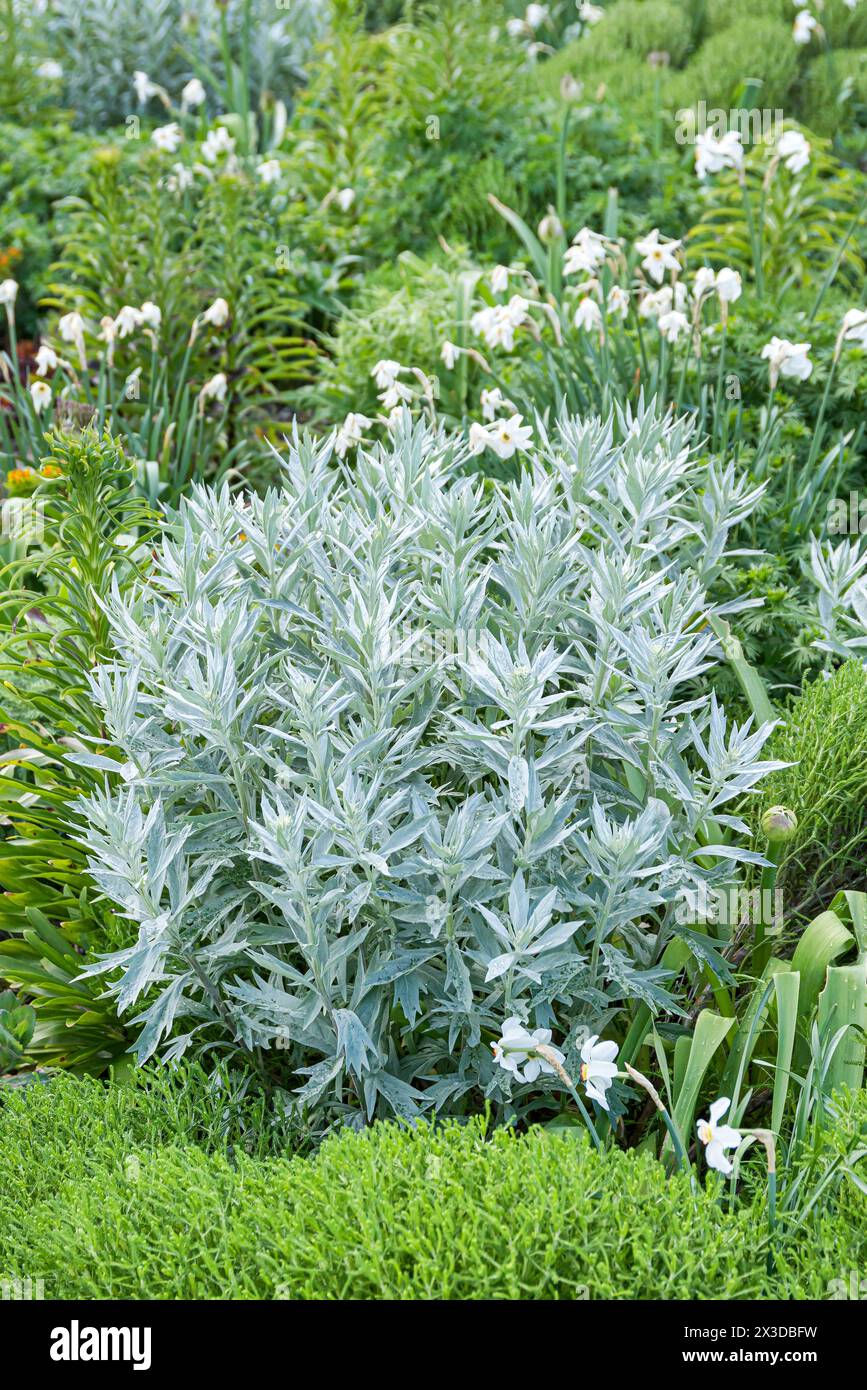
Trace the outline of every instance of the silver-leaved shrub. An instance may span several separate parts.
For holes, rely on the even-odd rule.
[[[510,1015],[553,1031],[571,1066],[586,1031],[619,1033],[639,1004],[680,1013],[677,984],[659,963],[667,942],[680,933],[700,963],[717,956],[705,926],[688,924],[678,906],[737,875],[749,830],[727,809],[775,765],[758,759],[768,731],[728,723],[707,679],[720,658],[707,591],[723,560],[730,531],[758,499],[732,469],[697,455],[690,424],[643,409],[608,421],[565,419],[523,458],[519,482],[500,483],[471,472],[465,442],[404,418],[389,443],[336,467],[330,444],[297,438],[288,448],[283,487],[260,498],[195,487],[145,581],[108,608],[116,656],[92,680],[111,743],[125,755],[123,787],[87,801],[87,847],[94,879],[115,908],[139,926],[136,944],[99,962],[121,1013],[135,1010],[139,1058],[223,1049],[268,1072],[325,1122],[496,1103],[519,1104],[528,1087],[494,1064],[490,1044]]]

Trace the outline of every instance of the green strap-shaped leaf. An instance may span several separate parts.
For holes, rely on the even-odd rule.
[[[689,1056],[680,1092],[675,1101],[674,1124],[684,1143],[684,1150],[688,1149],[694,1116],[702,1083],[715,1054],[735,1023],[734,1018],[725,1018],[708,1010],[702,1010],[697,1019]],[[668,1162],[673,1158],[673,1147],[668,1136],[662,1150]]]

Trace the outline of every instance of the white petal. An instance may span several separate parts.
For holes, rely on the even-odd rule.
[[[730,1104],[729,1098],[721,1097],[714,1102],[710,1107],[709,1115],[711,1125],[715,1127],[717,1123],[726,1112]]]
[[[593,1035],[583,1044],[581,1051],[581,1059],[586,1063],[591,1060],[593,1049],[598,1039],[598,1035]]]
[[[614,1063],[593,1061],[588,1066],[588,1075],[590,1079],[601,1082],[603,1084],[608,1085],[615,1076],[617,1072],[617,1068]]]
[[[737,1147],[741,1141],[741,1136],[738,1130],[728,1125],[724,1125],[716,1128],[714,1132],[714,1141],[724,1148],[730,1148]]]
[[[706,1161],[709,1166],[725,1174],[730,1174],[732,1170],[732,1165],[726,1156],[720,1143],[715,1139],[707,1145],[706,1152]]]
[[[608,1111],[609,1107],[603,1090],[599,1090],[591,1081],[586,1086],[586,1094],[588,1098],[596,1101],[604,1109]]]
[[[524,1069],[524,1081],[531,1082],[535,1081],[542,1069],[542,1062],[537,1058],[534,1057],[529,1059]]]
[[[618,1051],[618,1047],[615,1042],[608,1040],[600,1043],[595,1047],[594,1052],[593,1061],[613,1062],[617,1055]]]

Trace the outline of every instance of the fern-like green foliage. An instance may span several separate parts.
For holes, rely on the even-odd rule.
[[[779,300],[790,287],[820,282],[835,271],[851,286],[859,285],[865,269],[855,232],[859,224],[863,192],[859,175],[830,155],[827,142],[813,136],[807,168],[791,173],[776,154],[776,144],[758,143],[751,148],[744,160],[745,188],[734,170],[718,174],[709,188],[706,209],[686,240],[690,255],[714,265],[736,265],[745,274],[756,274],[756,244],[751,236],[750,223],[757,227],[763,284]]]
[[[124,592],[146,560],[154,519],[137,492],[135,471],[114,440],[89,429],[79,435],[51,437],[46,462],[58,475],[43,483],[33,502],[45,529],[41,548],[6,568],[0,611],[0,670],[4,675],[0,706],[4,724],[0,803],[6,834],[0,841],[0,931],[11,938],[0,942],[0,975],[36,1008],[37,1023],[28,1054],[29,1061],[100,1071],[126,1046],[125,1032],[92,984],[78,979],[87,951],[122,943],[126,930],[94,896],[79,840],[78,798],[89,789],[103,785],[119,765],[105,753],[105,729],[89,694],[89,674],[109,650],[104,605],[113,592]]]

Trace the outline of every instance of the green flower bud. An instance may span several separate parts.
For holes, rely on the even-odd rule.
[[[792,810],[783,806],[775,806],[770,808],[763,814],[761,822],[762,832],[770,843],[780,843],[790,840],[796,833],[798,826],[797,817]]]

